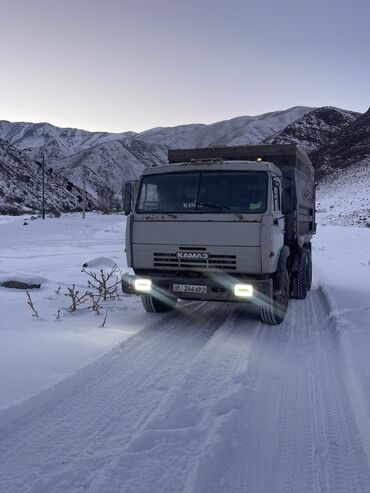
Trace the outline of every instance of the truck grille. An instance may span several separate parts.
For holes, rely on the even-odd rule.
[[[165,267],[175,269],[183,268],[184,269],[228,270],[236,270],[236,255],[215,255],[209,254],[208,259],[186,259],[178,258],[176,253],[165,253],[155,252],[153,255],[153,263],[155,267]]]

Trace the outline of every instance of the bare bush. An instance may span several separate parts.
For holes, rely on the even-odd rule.
[[[106,323],[108,312],[108,310],[106,310],[106,312],[103,322],[100,326],[100,328],[104,328]]]
[[[80,291],[76,289],[75,284],[73,284],[72,287],[68,287],[67,290],[68,292],[64,295],[71,298],[71,303],[68,309],[71,312],[75,312],[79,306],[84,304],[88,299],[90,293],[86,291],[84,294],[80,295]]]
[[[90,306],[84,308],[89,309],[91,309],[96,312],[97,315],[99,315],[102,307],[101,306],[99,303],[101,299],[101,295],[95,295],[91,292],[88,292],[88,294],[92,303]]]
[[[85,269],[81,269],[88,277],[88,290],[81,292],[76,288],[75,284],[67,288],[65,295],[70,298],[70,305],[67,310],[70,312],[76,312],[79,307],[86,310],[93,310],[98,316],[102,309],[101,302],[113,299],[118,301],[119,297],[118,287],[120,283],[120,271],[115,264],[109,272],[104,272],[103,268],[98,272],[88,271]],[[107,309],[105,315],[102,325],[99,327],[105,327],[108,313]],[[58,295],[60,291],[60,286],[56,292]],[[59,309],[57,319],[60,317]]]
[[[27,296],[28,298],[27,305],[29,306],[33,313],[32,316],[38,318],[38,313],[35,307],[34,306],[33,302],[30,295],[28,291],[26,291]]]
[[[75,285],[73,283],[72,287],[68,287],[65,296],[69,297],[71,301],[69,308],[68,306],[68,311],[72,312],[76,311],[78,307],[80,307],[90,300],[92,305],[83,306],[84,309],[91,309],[100,315],[101,306],[99,303],[101,298],[101,294],[97,295],[90,291],[86,291],[80,295],[80,291],[76,289]]]
[[[120,272],[116,265],[108,272],[106,274],[103,269],[100,269],[99,273],[82,269],[82,271],[89,277],[88,284],[89,287],[97,291],[104,301],[108,299],[119,299],[118,287],[120,284],[120,275],[118,275]]]

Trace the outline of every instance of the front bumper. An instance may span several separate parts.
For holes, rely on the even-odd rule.
[[[209,301],[245,301],[250,302],[255,300],[256,298],[263,299],[272,297],[273,284],[271,279],[262,280],[245,277],[241,278],[235,278],[227,274],[205,278],[173,277],[146,276],[146,279],[150,279],[152,283],[151,290],[145,294],[161,297],[166,295],[178,298]],[[135,290],[135,280],[143,277],[125,273],[122,277],[122,291],[127,294],[133,294],[140,295],[145,293]],[[253,285],[253,296],[244,298],[234,295],[234,286],[241,283]],[[193,286],[206,286],[206,292],[180,292],[174,291],[174,284],[190,285]]]

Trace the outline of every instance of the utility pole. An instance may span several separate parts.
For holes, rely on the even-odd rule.
[[[45,219],[45,155],[43,151],[42,156],[42,161],[35,161],[40,167],[41,165],[42,173],[42,219]]]
[[[42,216],[44,220],[45,218],[45,155],[43,152],[42,165]]]
[[[83,212],[82,216],[83,220],[85,218],[86,206],[86,165],[83,165]]]

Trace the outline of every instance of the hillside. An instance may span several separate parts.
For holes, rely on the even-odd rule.
[[[333,107],[322,107],[311,111],[287,126],[280,132],[265,140],[265,143],[284,144],[298,144],[309,154],[330,143],[338,133],[343,131],[359,117],[360,113],[345,110]]]
[[[317,210],[321,219],[322,224],[346,226],[354,225],[370,227],[370,195],[369,191],[370,179],[370,158],[368,158],[346,169],[338,169],[322,177],[319,183],[317,191]]]
[[[56,127],[47,123],[32,124],[32,123],[0,121],[0,138],[6,140],[33,160],[40,160],[44,152],[48,167],[53,167],[78,186],[82,186],[82,175],[85,168],[87,177],[87,187],[90,193],[97,198],[109,190],[120,197],[123,183],[127,180],[137,178],[145,167],[167,163],[167,148],[206,146],[214,144],[236,144],[241,142],[256,143],[268,136],[281,130],[287,125],[312,109],[307,107],[295,107],[282,111],[268,113],[254,117],[245,116],[219,122],[210,125],[196,124],[152,129],[141,133],[129,132],[118,133],[92,132],[77,129]]]
[[[108,187],[117,195],[121,194],[122,187],[125,181],[137,178],[145,168],[154,165],[160,165],[167,161],[167,150],[165,146],[150,144],[136,140],[114,140],[103,143],[97,144],[87,149],[59,160],[53,160],[55,167],[65,176],[81,187],[83,170],[86,169],[88,174],[87,178],[89,191],[95,195],[99,195],[100,190]]]
[[[31,210],[40,210],[42,201],[42,177],[41,166],[14,147],[7,142],[0,139],[0,214],[9,213]],[[63,176],[56,172],[51,167],[46,167],[45,205],[46,211],[54,211],[55,209],[67,211],[80,210],[82,201],[82,191]],[[88,208],[94,208],[98,205],[96,199],[88,193]]]
[[[82,175],[86,173],[87,189],[97,204],[121,197],[124,181],[137,178],[147,166],[166,164],[168,148],[183,148],[262,143],[294,143],[302,147],[309,155],[317,171],[318,178],[332,174],[333,170],[353,167],[355,174],[360,162],[362,168],[367,165],[370,154],[370,111],[362,115],[355,112],[333,107],[310,108],[301,106],[256,116],[244,116],[207,125],[195,124],[155,128],[140,133],[130,132],[115,133],[86,131],[77,129],[56,127],[48,123],[32,123],[0,121],[0,138],[9,142],[10,146],[1,145],[3,157],[9,151],[14,156],[17,151],[18,167],[27,170],[35,167],[35,160],[40,160],[45,153],[47,168],[52,168],[78,187],[82,186]],[[12,205],[16,196],[20,199],[15,204],[26,206],[26,194],[17,195],[17,189],[24,189],[21,176],[13,173],[11,187],[13,195],[3,192],[2,204]],[[63,185],[54,198],[54,205],[61,209],[79,206],[73,198],[62,199]],[[337,179],[339,175],[334,174],[332,180]],[[36,199],[31,203],[38,204]]]
[[[113,133],[101,132],[92,132],[84,130],[72,128],[60,128],[45,122],[40,123],[12,122],[2,120],[0,123],[0,138],[7,141],[19,149],[23,150],[34,159],[40,158],[43,151],[51,159],[64,157],[99,144],[113,140],[129,138],[134,132]]]
[[[272,112],[256,116],[244,116],[218,122],[208,125],[184,125],[173,127],[155,128],[135,135],[135,139],[137,139],[154,144],[163,144],[170,148],[183,148],[206,147],[212,145],[221,145],[257,144],[267,137],[281,130],[294,121],[300,118],[312,110],[312,108],[299,106],[282,111]]]
[[[347,168],[364,161],[367,161],[370,155],[370,108],[367,112],[361,115],[339,131],[329,142],[313,152],[311,158],[315,166],[319,171],[319,175],[330,173],[334,170],[340,168]]]
[[[279,133],[265,140],[266,143],[284,144],[293,143],[302,147],[308,154],[316,170],[318,180],[325,176],[325,187],[328,191],[330,183],[342,182],[342,178],[348,176],[351,184],[355,179],[356,173],[360,173],[361,178],[369,165],[370,159],[370,110],[363,114],[332,107],[325,107],[316,109],[289,125]],[[341,175],[339,170],[349,170]],[[361,209],[357,213],[362,214]]]

